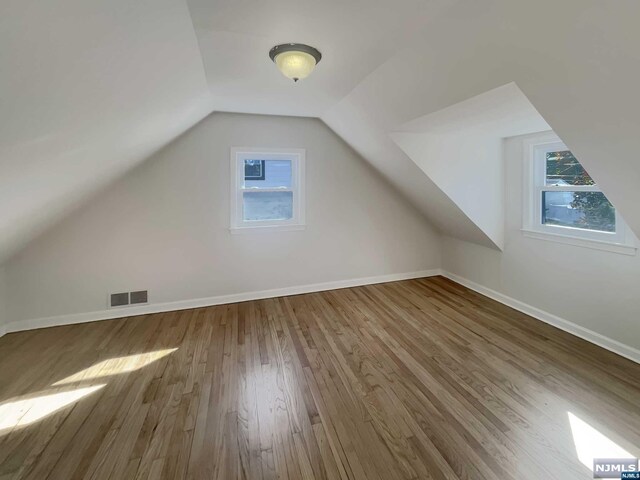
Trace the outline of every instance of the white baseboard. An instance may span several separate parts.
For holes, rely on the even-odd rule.
[[[378,276],[328,282],[266,290],[186,300],[128,307],[122,307],[90,312],[15,321],[4,326],[4,333],[0,325],[0,336],[6,333],[58,326],[82,323],[156,313],[204,307],[253,300],[316,292],[367,285],[440,275],[440,269],[433,269],[406,273],[392,274]]]
[[[16,321],[0,326],[0,337],[7,333],[42,328],[142,315],[195,308],[253,300],[316,292],[374,284],[441,275],[451,280],[499,302],[622,356],[640,364],[640,350],[634,348],[583,327],[503,294],[460,276],[440,269],[432,269],[408,273],[394,274],[297,286],[188,300],[109,309],[105,310]]]
[[[640,364],[640,350],[627,345],[552,314],[515,299],[460,276],[443,270],[440,274],[449,279],[481,294],[544,322],[601,347],[631,360]]]

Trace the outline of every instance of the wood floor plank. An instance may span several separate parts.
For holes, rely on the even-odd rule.
[[[640,454],[640,366],[440,277],[421,279],[8,334],[0,342],[0,479],[282,479],[355,480],[432,479],[436,480],[589,479],[593,474],[578,458],[569,418],[578,418],[632,454]]]

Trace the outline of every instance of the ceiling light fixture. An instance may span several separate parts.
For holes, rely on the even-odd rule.
[[[283,74],[296,82],[300,79],[306,78],[320,61],[322,57],[321,53],[315,48],[302,44],[291,43],[274,46],[269,52],[269,56]]]

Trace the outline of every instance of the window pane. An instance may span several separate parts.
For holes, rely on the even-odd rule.
[[[570,151],[566,150],[564,151],[546,152],[546,185],[594,185],[595,183],[586,171],[580,164]]]
[[[244,188],[292,188],[292,162],[289,160],[264,160],[254,159],[256,160],[244,159],[244,165],[245,177]]]
[[[598,231],[611,232],[616,232],[615,217],[615,209],[602,192],[567,192],[547,191],[542,193],[543,210],[542,217],[542,224],[564,226]]]
[[[293,216],[293,192],[289,191],[277,192],[245,192],[243,194],[243,217],[244,221],[282,220],[290,220]]]

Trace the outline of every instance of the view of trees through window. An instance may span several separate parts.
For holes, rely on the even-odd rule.
[[[598,191],[544,191],[543,196],[543,223],[609,232],[615,232],[615,209],[603,193]],[[595,182],[570,151],[546,152],[546,177],[545,182],[547,186],[594,186]]]

